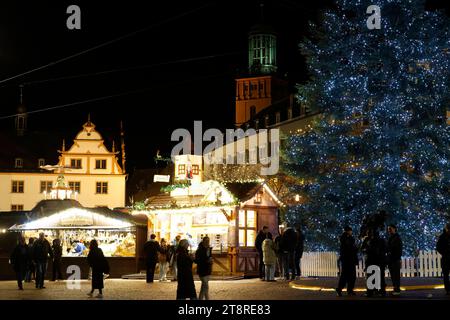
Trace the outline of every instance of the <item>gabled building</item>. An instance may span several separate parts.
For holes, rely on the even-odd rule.
[[[125,160],[123,152],[116,151],[113,143],[110,150],[106,147],[103,138],[89,119],[82,127],[81,131],[77,134],[70,148],[66,149],[64,140],[60,140],[55,136],[26,133],[26,128],[22,126],[22,122],[26,123],[26,119],[16,119],[16,123],[20,124],[15,135],[0,134],[0,140],[5,142],[2,146],[0,154],[0,211],[14,211],[31,210],[39,201],[56,197],[61,198],[61,193],[55,190],[67,190],[62,197],[78,200],[83,205],[87,207],[107,207],[112,208],[125,206],[125,192],[126,174],[124,170]],[[62,145],[59,149],[56,145],[62,143]],[[118,164],[120,156],[122,163]]]

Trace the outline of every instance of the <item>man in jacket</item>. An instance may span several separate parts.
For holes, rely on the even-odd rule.
[[[285,280],[295,280],[295,272],[294,259],[295,251],[297,243],[297,235],[296,230],[291,227],[287,227],[283,233],[281,240],[281,249],[283,253],[283,258],[284,274]]]
[[[403,251],[403,246],[401,238],[397,232],[397,227],[392,224],[388,226],[388,236],[389,234],[387,245],[387,261],[390,274],[394,289],[393,295],[400,295],[400,281],[401,275],[400,271],[401,267],[401,259]]]
[[[297,241],[295,249],[294,260],[296,275],[298,279],[301,275],[301,259],[303,254],[304,248],[304,237],[303,233],[301,229],[301,226],[298,222],[295,226],[295,228],[297,236]]]
[[[443,232],[440,236],[437,243],[437,250],[442,256],[441,260],[441,264],[444,283],[446,294],[450,296],[450,283],[449,279],[450,267],[450,223],[447,223]]]
[[[363,242],[361,249],[365,256],[365,263],[366,271],[369,266],[378,266],[380,269],[380,288],[376,290],[367,288],[366,297],[372,297],[376,291],[377,292],[384,297],[386,294],[385,274],[386,258],[386,243],[384,239],[380,237],[378,230],[374,229],[369,229],[366,237]],[[372,276],[366,272],[367,277]]]
[[[336,289],[338,296],[342,296],[342,290],[347,284],[347,295],[355,295],[353,290],[355,285],[356,277],[356,266],[358,263],[358,258],[357,254],[358,250],[353,236],[352,227],[346,226],[343,233],[340,238],[340,256],[339,260],[340,264],[340,276],[338,286]]]
[[[146,282],[149,283],[153,283],[154,279],[154,276],[156,265],[158,261],[158,253],[160,249],[159,243],[155,240],[156,238],[156,234],[152,234],[149,241],[147,241],[144,245],[144,251],[146,259]]]
[[[255,243],[255,247],[258,253],[259,257],[259,275],[260,279],[264,280],[265,273],[264,270],[263,253],[262,249],[262,245],[263,241],[267,238],[272,239],[272,236],[267,226],[263,226],[262,230],[260,230],[256,238]]]
[[[53,258],[53,254],[51,246],[49,242],[45,239],[45,235],[42,231],[39,235],[39,239],[34,242],[33,247],[33,259],[35,263],[36,269],[36,288],[41,289],[45,289],[44,283],[45,275],[47,271],[47,267],[48,263],[47,264],[48,257]]]

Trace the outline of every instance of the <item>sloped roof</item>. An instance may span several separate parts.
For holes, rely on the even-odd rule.
[[[161,195],[150,197],[147,203],[147,207],[154,208],[162,208],[166,207],[168,208],[172,206],[183,207],[192,207],[201,205],[204,197],[203,195],[187,196],[171,196],[168,194],[159,194]]]
[[[101,216],[129,223],[129,224],[146,226],[147,222],[144,216],[135,216],[119,211],[110,209],[106,207],[88,208],[83,207],[77,200],[41,200],[31,211],[11,212],[0,213],[0,223],[4,225],[4,228],[9,228],[15,225],[18,226],[45,218],[47,218],[59,213],[67,212],[72,209],[80,209],[80,212],[90,213],[94,217],[92,226],[98,226],[95,221],[97,216]],[[56,227],[56,225],[49,225],[48,228]]]

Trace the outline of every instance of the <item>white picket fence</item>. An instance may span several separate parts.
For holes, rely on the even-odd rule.
[[[420,251],[417,258],[403,257],[402,260],[401,273],[402,277],[441,277],[441,255],[435,251]],[[338,254],[335,252],[305,252],[302,257],[301,262],[302,276],[331,277],[335,277],[339,274],[338,263]],[[359,261],[359,265],[357,267],[357,277],[365,277],[364,271],[365,267],[363,261]],[[389,277],[389,271],[386,269],[386,276]]]

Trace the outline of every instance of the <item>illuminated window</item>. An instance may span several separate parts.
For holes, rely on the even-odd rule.
[[[49,193],[51,192],[52,186],[52,181],[40,181],[40,193],[45,193],[43,192]]]
[[[107,194],[108,192],[108,182],[96,182],[96,194]]]
[[[45,166],[45,159],[41,158],[39,159],[38,160],[38,167]]]
[[[255,196],[254,203],[258,203],[258,204],[262,202],[262,198],[263,192],[262,189],[260,192],[259,190]]]
[[[102,159],[97,159],[95,163],[95,169],[106,169],[106,160]]]
[[[199,173],[199,165],[192,165],[192,174],[194,175],[198,175]]]
[[[15,168],[23,168],[23,159],[21,158],[15,158]]]
[[[78,182],[70,181],[69,184],[70,189],[74,192],[77,192],[79,195],[81,188],[81,182]]]
[[[186,174],[186,166],[184,164],[180,164],[179,166],[178,164],[178,175],[181,175]]]
[[[81,169],[82,167],[82,160],[80,159],[71,159],[71,167],[77,169]]]
[[[24,193],[24,181],[12,181],[12,185],[11,192],[14,193]]]
[[[20,204],[14,204],[12,205],[11,206],[11,211],[22,211],[24,210],[24,206]]]
[[[239,210],[239,247],[254,247],[256,236],[256,212],[252,210]]]

